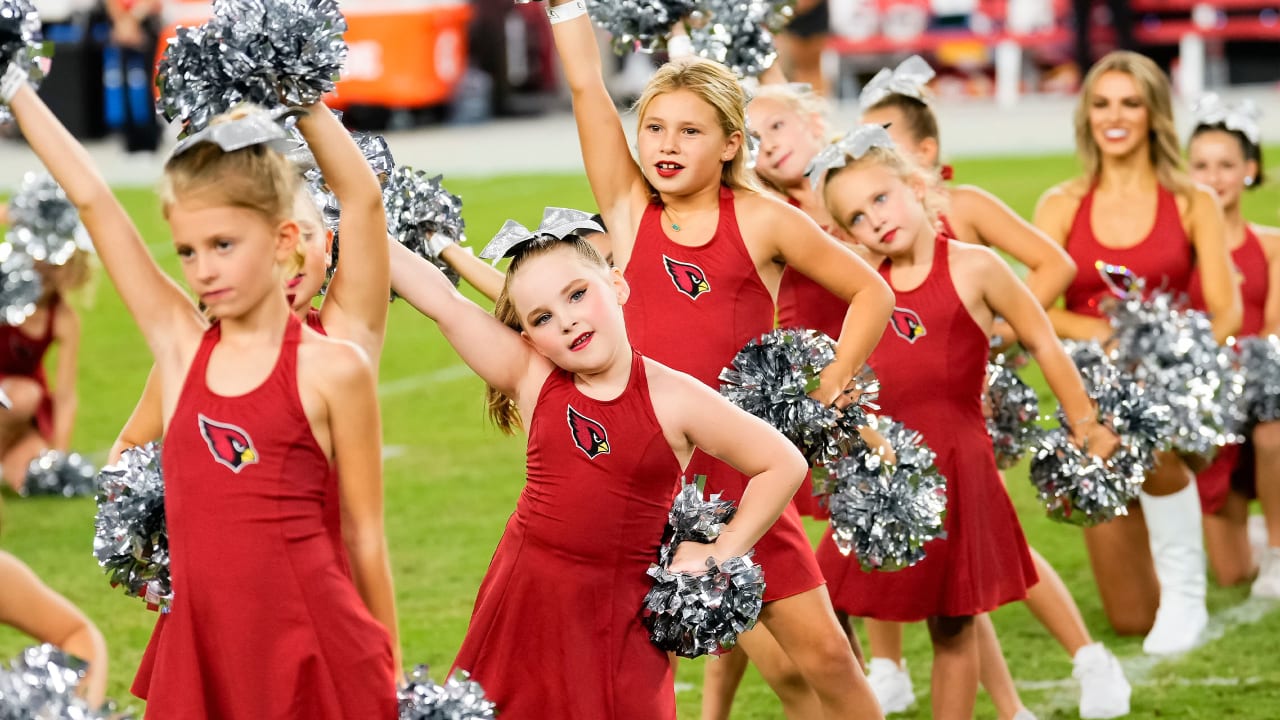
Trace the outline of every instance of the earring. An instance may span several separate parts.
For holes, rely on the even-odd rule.
[[[1253,187],[1255,180],[1253,176],[1247,176],[1244,180],[1244,185],[1247,187]]]

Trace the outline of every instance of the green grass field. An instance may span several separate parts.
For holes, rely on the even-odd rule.
[[[385,433],[387,530],[393,557],[403,651],[407,663],[430,663],[440,674],[448,668],[465,630],[476,590],[523,482],[523,438],[502,437],[484,421],[481,383],[465,369],[431,324],[402,302],[394,304],[380,378]],[[1118,638],[1108,631],[1087,565],[1078,529],[1049,522],[1038,509],[1022,467],[1007,476],[1031,544],[1052,561],[1074,593],[1090,629],[1122,658],[1135,681],[1134,718],[1272,718],[1280,716],[1280,666],[1274,643],[1280,643],[1280,614],[1248,600],[1247,587],[1210,590],[1209,602],[1223,635],[1181,659],[1156,665],[1141,658],[1140,638]],[[93,500],[22,499],[6,496],[0,546],[25,560],[50,584],[82,608],[105,633],[112,652],[110,696],[140,708],[127,690],[156,616],[108,585],[91,555]],[[76,447],[100,461],[135,403],[151,358],[112,287],[103,277],[85,310]],[[1020,604],[1001,609],[995,617],[1010,666],[1023,691],[1024,702],[1042,718],[1075,718],[1075,694],[1069,659]],[[463,198],[470,237],[480,246],[509,217],[535,223],[545,204],[590,208],[593,204],[583,176],[536,175],[447,182]],[[958,161],[956,178],[986,187],[1028,217],[1039,192],[1076,171],[1071,157]],[[119,194],[165,267],[177,274],[175,258],[153,193],[148,189],[121,189]],[[929,645],[922,626],[907,631],[907,655],[920,701],[912,717],[928,717]],[[781,718],[777,701],[752,670],[738,697],[735,718]],[[682,662],[678,679],[681,718],[696,718],[703,661]],[[1246,215],[1260,222],[1279,225],[1280,191],[1270,186],[1250,195]],[[14,655],[29,640],[0,627],[0,659]],[[979,704],[979,717],[996,717],[985,696]]]

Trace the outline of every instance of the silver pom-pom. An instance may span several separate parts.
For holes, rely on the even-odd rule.
[[[113,587],[123,587],[127,595],[143,598],[149,607],[167,610],[172,600],[167,534],[164,504],[164,487],[159,443],[153,443],[125,450],[118,463],[106,467],[99,473],[97,502],[98,510],[95,522],[94,554]]]
[[[399,720],[491,720],[496,717],[496,705],[485,696],[479,683],[471,680],[469,674],[464,671],[457,671],[442,685],[437,684],[429,677],[427,665],[418,665],[408,673],[408,682],[398,690]]]
[[[866,570],[895,570],[911,566],[925,558],[924,544],[945,535],[946,480],[935,467],[936,455],[924,442],[920,434],[887,417],[879,417],[871,427],[881,434],[896,457],[890,460],[881,448],[841,458],[828,468],[834,489],[828,500],[833,539],[842,554],[855,556]]]
[[[990,412],[987,422],[987,428],[992,440],[997,466],[1003,470],[1014,466],[1026,453],[1032,449],[1044,434],[1044,430],[1039,426],[1039,400],[1035,391],[1019,377],[1014,370],[998,358],[997,362],[988,363],[987,370],[986,397]]]
[[[1116,367],[1098,343],[1063,343],[1080,372],[1087,392],[1098,407],[1098,422],[1116,434],[1121,444],[1106,461],[1083,452],[1071,442],[1065,419],[1059,412],[1060,426],[1044,435],[1036,445],[1030,469],[1030,479],[1050,518],[1077,525],[1093,525],[1127,514],[1127,508],[1137,498],[1147,473],[1155,464],[1154,451],[1168,449],[1173,430],[1173,420],[1168,406],[1155,401],[1140,384]]]
[[[689,37],[696,54],[724,65],[741,78],[757,76],[773,64],[778,55],[769,26],[779,24],[785,5],[764,0],[705,0],[701,7],[708,21],[700,27],[694,26],[689,29]]]
[[[389,234],[409,249],[435,264],[456,285],[461,281],[457,273],[429,249],[433,240],[446,239],[456,243],[465,240],[461,198],[448,192],[441,183],[442,176],[430,176],[425,172],[402,166],[392,170],[383,192]]]
[[[1271,336],[1245,338],[1238,341],[1239,364],[1245,379],[1245,395],[1242,402],[1250,425],[1280,420],[1280,336]]]
[[[80,220],[77,210],[57,183],[47,172],[28,172],[24,176],[19,188],[9,201],[9,218],[10,226],[5,239],[36,260],[54,265],[63,265],[79,250],[88,250],[92,247],[86,230]]]
[[[113,706],[96,711],[75,693],[88,668],[85,662],[48,643],[24,649],[7,667],[0,666],[0,720],[123,720],[123,716],[115,716]]]
[[[1128,372],[1159,402],[1168,405],[1174,417],[1173,448],[1181,452],[1208,456],[1219,446],[1241,441],[1239,433],[1245,419],[1240,411],[1243,392],[1243,378],[1229,352],[1217,344],[1207,317],[1203,312],[1186,309],[1178,297],[1163,291],[1144,292],[1140,281],[1136,281],[1122,299],[1104,304],[1115,332],[1116,360],[1120,368]]]
[[[29,464],[22,492],[23,496],[56,496],[69,497],[88,496],[94,494],[96,469],[77,453],[69,454],[54,450],[49,450],[32,460]]]
[[[662,49],[674,24],[695,10],[693,0],[588,0],[587,4],[592,21],[611,35],[613,48],[616,53],[623,54],[635,50],[651,53]]]
[[[669,514],[668,540],[660,550],[660,564],[651,565],[647,574],[654,579],[654,585],[644,599],[643,622],[650,632],[650,639],[660,649],[688,658],[725,653],[736,645],[738,635],[753,627],[763,606],[764,581],[763,570],[751,561],[752,550],[743,556],[726,559],[717,566],[712,558],[707,558],[707,572],[700,575],[670,573],[667,569],[677,547],[683,542],[708,543],[714,541],[735,511],[733,504],[714,495],[705,500],[695,483],[687,483],[682,487]]]
[[[37,303],[43,292],[43,283],[31,257],[25,253],[15,248],[10,242],[0,243],[0,324],[20,325],[35,312]]]
[[[347,25],[336,0],[217,0],[213,18],[198,28],[179,27],[176,36],[170,40],[157,69],[157,84],[160,88],[159,109],[166,119],[182,123],[184,135],[203,129],[212,117],[247,101],[267,108],[310,105],[334,89],[348,52],[343,38]]]
[[[14,65],[26,71],[28,80],[33,87],[38,87],[49,69],[49,57],[52,43],[46,45],[43,39],[41,22],[38,12],[29,0],[2,0],[0,4],[0,67]],[[7,106],[0,105],[0,124],[12,121],[12,114]]]
[[[766,421],[796,445],[811,465],[824,465],[861,448],[861,440],[853,430],[865,417],[856,406],[847,413],[847,420],[842,421],[840,412],[813,399],[808,394],[819,387],[819,373],[835,359],[834,342],[826,335],[813,330],[777,329],[749,342],[720,374],[720,393],[738,407]]]

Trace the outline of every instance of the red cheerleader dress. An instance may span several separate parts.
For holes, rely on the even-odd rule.
[[[1098,267],[1099,263],[1125,267],[1137,276],[1145,279],[1148,289],[1182,293],[1187,290],[1194,265],[1191,242],[1182,225],[1174,193],[1160,186],[1158,190],[1157,211],[1152,229],[1142,241],[1135,245],[1117,249],[1101,245],[1092,231],[1091,218],[1094,190],[1090,189],[1079,205],[1067,238],[1066,249],[1079,270],[1065,292],[1065,306],[1068,311],[1098,317],[1102,315],[1100,303],[1107,298],[1116,296],[1112,280]]]
[[[650,204],[642,217],[633,252],[624,274],[633,291],[623,311],[632,346],[659,362],[687,373],[718,390],[720,372],[748,342],[772,330],[776,308],[744,244],[737,220],[732,189],[721,186],[719,226],[709,243],[691,248],[672,241],[662,226],[660,201]],[[824,583],[796,508],[790,505],[756,545],[754,559],[764,569],[766,585],[764,601],[778,600],[819,587]],[[697,450],[685,471],[686,477],[706,476],[706,490],[738,503],[750,477]]]
[[[673,720],[676,716],[672,670],[667,655],[652,644],[640,618],[645,596],[653,584],[645,571],[656,560],[681,469],[657,420],[650,399],[644,358],[634,352],[626,390],[611,400],[595,400],[578,391],[572,374],[557,368],[543,384],[528,431],[527,481],[479,590],[472,617],[453,668],[470,671],[505,720]]]
[[[20,377],[35,381],[39,385],[41,393],[33,423],[37,431],[46,442],[53,442],[53,404],[44,367],[44,358],[53,341],[55,330],[54,324],[60,298],[55,294],[50,300],[47,311],[48,323],[44,333],[38,337],[32,337],[22,331],[22,325],[0,325],[0,380],[10,377]]]
[[[324,523],[344,573],[350,575],[349,560],[342,532],[339,479],[336,467],[331,467],[326,486],[324,505]],[[327,332],[323,326],[319,309],[313,307],[308,309],[305,319],[306,326],[319,334],[327,336]]]
[[[297,391],[296,356],[302,324],[291,315],[275,367],[264,383],[244,395],[229,397],[213,393],[205,383],[209,359],[221,335],[218,323],[207,330],[189,371],[166,436],[162,459],[166,482],[165,498],[174,600],[171,610],[160,618],[133,685],[133,693],[147,700],[147,717],[168,720],[254,720],[379,718],[389,720],[397,717],[393,657],[387,632],[369,613],[337,557],[323,518],[330,464],[312,434]]]
[[[936,467],[947,480],[946,537],[926,544],[926,558],[911,568],[890,572],[865,572],[854,557],[841,556],[828,529],[817,552],[835,607],[854,616],[908,622],[939,616],[973,616],[1023,598],[1037,578],[1021,528],[998,472],[980,404],[988,351],[987,337],[967,311],[956,292],[949,267],[949,240],[939,235],[931,269],[922,284],[913,290],[895,292],[895,308],[887,331],[868,361],[882,383],[879,400],[884,414],[919,432],[936,455]],[[888,260],[879,271],[892,286]]]
[[[1252,229],[1246,224],[1243,243],[1231,252],[1234,277],[1239,281],[1243,304],[1242,326],[1236,337],[1255,336],[1263,329],[1266,301],[1269,291],[1268,262],[1259,239]],[[1243,445],[1235,444],[1220,448],[1213,462],[1197,476],[1197,485],[1204,514],[1216,514],[1224,505],[1230,489],[1235,488],[1250,497],[1255,493],[1255,466],[1251,443],[1247,441]],[[1197,271],[1192,274],[1189,291],[1192,307],[1207,310],[1200,275]]]

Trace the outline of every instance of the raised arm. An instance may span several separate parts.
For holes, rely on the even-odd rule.
[[[388,631],[397,674],[402,666],[394,592],[383,519],[384,508],[381,451],[382,434],[373,371],[357,346],[326,340],[326,347],[313,349],[325,356],[315,364],[323,366],[323,389],[328,407],[329,426],[338,475],[342,520],[342,535],[348,553],[354,583],[370,614]]]
[[[868,263],[826,233],[811,219],[799,210],[776,201],[771,209],[776,256],[838,297],[848,300],[850,305],[843,322],[836,349],[836,360],[822,373],[821,386],[814,397],[828,405],[840,397],[845,385],[871,354],[887,326],[893,310],[894,296],[888,285]]]
[[[552,0],[550,12],[565,20],[552,19],[552,33],[571,96],[586,173],[598,207],[613,238],[615,256],[623,267],[628,259],[640,220],[640,211],[648,201],[648,188],[640,169],[634,160],[617,111],[603,80],[601,61],[594,31],[582,0]]]
[[[1039,200],[1034,214],[1033,225],[1060,247],[1065,248],[1072,222],[1081,200],[1061,186],[1046,191]],[[1056,335],[1063,339],[1086,340],[1105,340],[1113,334],[1110,325],[1105,319],[1068,311],[1060,307],[1050,307],[1047,313]],[[1092,267],[1077,271],[1092,272]]]
[[[1076,266],[1063,247],[1043,232],[1019,216],[1001,200],[986,191],[970,184],[951,189],[949,219],[960,219],[962,224],[971,229],[981,243],[996,248],[1026,266],[1029,272],[1024,282],[1041,306],[1047,308],[1053,305],[1074,279]],[[969,241],[970,237],[962,237],[961,240]]]
[[[471,249],[455,243],[449,243],[442,249],[440,256],[457,274],[488,299],[493,302],[501,292],[505,281],[504,274],[485,261],[475,256]]]
[[[154,364],[148,374],[144,388],[133,412],[120,432],[109,453],[108,462],[112,464],[118,462],[123,451],[129,448],[140,446],[160,438],[163,433],[163,424],[161,387]]]
[[[327,331],[335,336],[354,341],[367,353],[377,369],[386,330],[389,288],[389,256],[385,239],[387,235],[386,220],[379,182],[355,142],[331,111],[321,102],[309,107],[309,113],[298,120],[298,125],[324,177],[340,204],[339,234],[343,249],[320,311],[323,324]]]
[[[798,488],[808,467],[800,452],[776,430],[763,421],[734,406],[716,392],[689,377],[666,368],[650,372],[651,396],[660,419],[686,438],[689,445],[720,459],[751,478],[734,517],[711,548],[689,544],[680,548],[672,567],[677,571],[698,573],[704,570],[708,553],[718,561],[741,555],[751,548],[783,512]]]
[[[1207,188],[1198,187],[1192,192],[1187,212],[1196,265],[1200,274],[1205,303],[1215,337],[1220,344],[1239,330],[1243,316],[1243,306],[1238,281],[1233,272],[1225,235],[1225,221],[1216,196]]]
[[[107,645],[100,631],[75,605],[43,583],[30,568],[10,554],[0,551],[0,623],[11,626],[42,643],[49,643],[88,663],[87,674],[80,687],[80,694],[95,709],[104,702],[109,668]]]
[[[106,270],[153,351],[173,341],[175,329],[200,331],[201,320],[196,308],[181,289],[161,271],[148,252],[135,226],[113,194],[86,151],[53,114],[30,86],[24,83],[17,89],[8,104],[25,139],[77,209]]]
[[[527,397],[531,387],[539,388],[551,370],[551,362],[534,351],[518,332],[506,326],[456,290],[437,267],[396,242],[388,241],[391,246],[392,289],[420,312],[435,321],[443,334],[465,363],[489,384],[513,398]]]
[[[985,257],[979,259],[976,275],[980,280],[985,301],[994,313],[1004,317],[1017,334],[1023,346],[1038,363],[1051,389],[1061,404],[1077,444],[1102,457],[1108,457],[1118,444],[1117,438],[1096,422],[1097,411],[1088,395],[1077,369],[1058,339],[1048,317],[1034,296],[1005,263],[993,254],[984,253]]]
[[[52,320],[58,345],[57,357],[56,382],[53,394],[53,449],[66,452],[69,448],[78,406],[77,378],[78,368],[78,357],[81,335],[80,321],[77,313],[66,301],[58,303]]]

